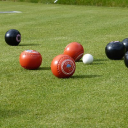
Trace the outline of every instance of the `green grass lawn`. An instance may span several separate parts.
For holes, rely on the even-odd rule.
[[[105,54],[105,47],[109,42],[117,40],[122,41],[123,39],[128,37],[128,9],[126,8],[79,6],[68,5],[46,4],[20,3],[21,2],[0,2],[0,11],[20,11],[23,13],[7,14],[0,14],[0,128],[127,128],[128,124],[128,70],[124,64],[124,60],[118,60],[116,61],[108,59]],[[62,54],[66,45],[75,41],[80,43],[83,45],[85,52],[84,54],[89,53],[93,55],[95,61],[90,65],[86,65],[81,62],[76,62],[76,70],[72,77],[68,79],[59,79],[52,74],[50,66],[53,58],[58,55]],[[27,70],[22,68],[19,63],[19,57],[21,52],[30,49],[36,50],[41,53],[43,60],[39,70]],[[5,43],[4,36],[7,31],[12,28],[19,30],[22,36],[22,40],[19,46],[10,46]]]

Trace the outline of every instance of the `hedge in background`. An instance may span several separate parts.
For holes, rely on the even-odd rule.
[[[55,3],[62,4],[67,4],[82,5],[88,5],[103,6],[116,6],[127,7],[128,5],[128,0],[59,0]]]
[[[77,5],[83,5],[98,6],[115,6],[124,7],[128,7],[128,0],[3,0],[5,1],[16,1],[25,2],[40,3],[51,4],[55,3],[58,4],[62,4]],[[2,0],[0,0],[1,2]]]

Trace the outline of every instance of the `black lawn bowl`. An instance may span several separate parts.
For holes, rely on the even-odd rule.
[[[124,45],[126,49],[126,53],[128,50],[128,38],[125,38],[122,42]]]
[[[15,46],[19,45],[19,44],[21,41],[21,35],[19,31],[15,29],[11,29],[5,33],[5,41],[8,45]]]
[[[124,56],[124,62],[126,67],[128,68],[128,52],[126,52]]]
[[[126,50],[126,49],[123,43],[119,41],[115,41],[108,43],[106,47],[105,48],[105,52],[107,57],[112,60],[119,60],[123,58],[125,54]]]

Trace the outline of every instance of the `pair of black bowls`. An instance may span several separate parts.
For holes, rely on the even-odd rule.
[[[107,57],[112,60],[121,60],[124,56],[124,62],[127,68],[128,66],[128,38],[125,38],[122,42],[118,41],[113,41],[107,44],[107,46],[105,48],[105,52]]]

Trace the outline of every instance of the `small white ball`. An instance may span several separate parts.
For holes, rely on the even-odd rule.
[[[90,54],[85,54],[82,59],[83,63],[86,64],[91,64],[93,61],[93,56]]]

